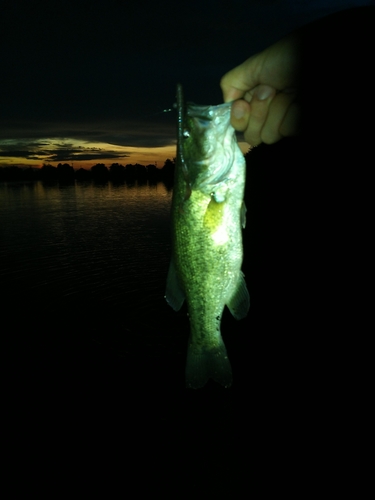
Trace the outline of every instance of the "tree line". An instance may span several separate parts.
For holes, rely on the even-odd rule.
[[[173,179],[175,164],[175,157],[173,160],[167,159],[160,170],[153,163],[146,166],[139,164],[128,164],[124,166],[118,163],[114,163],[108,168],[104,163],[99,163],[93,166],[88,170],[82,168],[75,170],[72,165],[59,163],[56,167],[49,164],[45,164],[40,168],[4,167],[0,168],[0,181],[29,180],[58,180],[62,181],[81,180],[116,180],[137,181],[142,182],[164,180],[169,180]]]

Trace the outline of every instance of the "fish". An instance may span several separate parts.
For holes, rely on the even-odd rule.
[[[172,240],[172,254],[168,272],[165,297],[169,305],[178,312],[186,299],[190,327],[185,373],[186,387],[194,389],[200,389],[211,379],[225,387],[232,386],[232,369],[221,334],[221,318],[226,305],[235,319],[240,320],[248,314],[250,299],[241,267],[243,259],[242,230],[245,226],[246,212],[244,197],[246,165],[244,157],[238,145],[234,129],[230,123],[231,103],[207,106],[184,102],[182,86],[177,84],[177,152],[171,210]]]

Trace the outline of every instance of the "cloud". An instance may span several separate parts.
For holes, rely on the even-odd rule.
[[[8,152],[6,148],[1,148],[0,151],[0,157],[17,158],[33,159],[33,157],[35,154],[34,152],[25,150],[13,150],[9,151]]]
[[[122,159],[131,156],[127,154],[106,151],[100,152],[93,152],[88,149],[85,151],[81,151],[65,149],[61,149],[52,153],[48,158],[48,162],[79,161],[90,161],[99,160],[118,159]]]
[[[9,140],[13,141],[13,151],[20,148],[21,144],[33,145],[33,152],[37,148],[40,153],[42,148],[51,144],[47,139],[61,139],[66,149],[66,139],[73,139],[82,143],[101,143],[115,146],[148,148],[169,146],[175,144],[176,129],[173,115],[172,119],[150,119],[146,121],[105,121],[89,122],[85,121],[69,122],[52,122],[44,121],[36,123],[32,121],[0,123],[0,135],[2,139],[0,143],[0,150],[4,150],[5,145]],[[8,144],[7,151],[12,151]]]
[[[88,161],[108,159],[121,159],[131,156],[122,149],[118,150],[107,148],[101,148],[90,145],[77,145],[76,140],[75,143],[62,141],[56,142],[53,140],[40,142],[36,141],[12,140],[13,141],[0,142],[0,157],[7,158],[15,158],[27,160],[35,160],[47,162],[80,161]]]

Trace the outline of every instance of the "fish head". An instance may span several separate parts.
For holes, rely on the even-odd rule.
[[[191,189],[198,189],[207,194],[216,193],[218,198],[222,198],[222,192],[228,180],[238,147],[235,135],[235,131],[230,122],[231,103],[226,103],[214,106],[197,105],[193,103],[184,103],[181,86],[178,86],[177,93],[178,125],[178,158],[184,174],[185,179]],[[223,201],[219,199],[215,201]]]

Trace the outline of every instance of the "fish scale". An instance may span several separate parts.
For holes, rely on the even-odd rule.
[[[236,319],[245,317],[249,308],[249,296],[241,269],[243,256],[242,241],[242,228],[245,224],[244,213],[245,160],[236,140],[234,128],[230,125],[230,103],[216,106],[199,106],[183,102],[181,85],[177,89],[178,129],[178,146],[174,188],[172,202],[172,256],[167,280],[166,299],[173,309],[179,310],[186,299],[190,323],[190,332],[185,375],[187,388],[201,388],[211,378],[225,387],[232,385],[232,371],[220,330],[221,318],[226,304]]]

